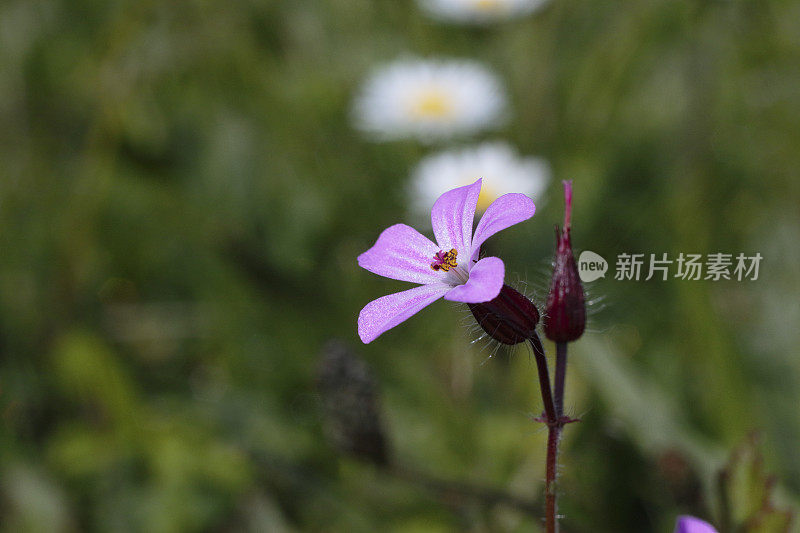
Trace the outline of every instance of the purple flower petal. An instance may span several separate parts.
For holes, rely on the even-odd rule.
[[[383,231],[374,246],[358,257],[358,264],[369,271],[389,278],[423,284],[438,283],[442,281],[442,275],[432,270],[430,266],[436,253],[440,250],[434,243],[411,227],[403,224],[396,224]]]
[[[491,204],[486,210],[478,224],[472,242],[472,260],[477,257],[480,247],[489,237],[502,230],[532,217],[535,211],[535,206],[533,201],[525,195],[520,193],[509,193],[500,197]]]
[[[475,211],[481,187],[481,178],[472,184],[451,190],[441,195],[434,204],[431,214],[431,220],[434,234],[441,249],[447,251],[452,248],[456,249],[466,262],[470,256],[472,230]]]
[[[425,285],[400,292],[381,297],[369,303],[361,310],[358,320],[358,332],[361,339],[365,344],[370,342],[386,331],[398,325],[441,297],[449,290],[451,286],[441,283]]]
[[[674,533],[717,533],[717,530],[707,522],[691,516],[686,515],[678,517]]]
[[[455,287],[445,294],[445,299],[453,301],[468,303],[480,303],[489,301],[498,296],[503,285],[504,277],[504,265],[501,259],[494,257],[486,257],[477,262],[470,271],[467,283]]]

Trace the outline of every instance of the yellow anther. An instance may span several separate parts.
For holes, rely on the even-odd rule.
[[[453,248],[448,252],[443,253],[442,251],[437,252],[434,257],[434,262],[430,265],[433,270],[438,271],[442,270],[446,272],[453,268],[457,267],[457,257],[458,253],[456,249]]]

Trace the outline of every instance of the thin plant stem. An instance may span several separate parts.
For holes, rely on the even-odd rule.
[[[553,399],[548,367],[543,346],[536,332],[529,340],[533,350],[534,356],[537,366],[541,392],[546,418],[548,424],[553,423],[557,421],[555,405]]]
[[[545,414],[546,423],[548,427],[548,437],[546,463],[545,501],[545,533],[558,533],[558,514],[556,482],[557,474],[557,464],[558,448],[562,426],[560,416],[557,412],[553,399],[548,367],[543,347],[539,336],[535,333],[529,340],[532,347],[537,365],[541,391]]]
[[[556,484],[557,474],[558,449],[560,441],[562,425],[557,422],[554,424],[548,424],[548,435],[546,465],[545,504],[545,529],[546,533],[558,533],[558,519],[557,486]]]
[[[565,384],[567,363],[567,342],[558,342],[556,345],[556,365],[555,374],[554,401],[557,414],[559,419],[564,415]]]

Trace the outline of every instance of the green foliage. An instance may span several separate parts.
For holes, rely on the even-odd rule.
[[[735,450],[730,460],[719,476],[719,490],[721,494],[721,518],[726,530],[754,533],[768,533],[789,532],[794,518],[794,513],[789,510],[776,507],[773,494],[777,478],[766,475],[763,457],[758,448],[759,444],[756,438],[752,438]]]
[[[543,301],[553,244],[552,225],[561,220],[560,179],[575,179],[573,243],[613,261],[618,253],[761,252],[765,259],[758,282],[615,281],[611,275],[588,286],[589,297],[603,299],[590,313],[590,333],[571,350],[566,407],[583,422],[567,426],[562,456],[561,501],[565,531],[670,531],[679,512],[716,517],[714,473],[751,429],[763,431],[764,469],[775,473],[781,509],[791,509],[800,491],[798,329],[800,105],[800,8],[795,0],[585,2],[554,0],[535,15],[488,28],[451,27],[425,20],[411,0],[175,1],[8,0],[0,4],[0,412],[0,531],[528,531],[540,524],[537,516],[518,507],[423,483],[422,478],[503,491],[536,503],[541,493],[545,434],[530,419],[541,411],[531,357],[523,350],[494,352],[458,324],[466,311],[440,302],[357,352],[375,370],[390,447],[398,463],[424,477],[413,478],[341,457],[325,440],[316,381],[320,349],[334,336],[356,346],[355,316],[367,301],[407,286],[358,270],[355,260],[388,224],[410,220],[405,180],[418,159],[436,149],[407,142],[380,144],[363,139],[349,124],[351,97],[370,68],[403,55],[469,57],[488,63],[506,83],[513,112],[505,128],[474,140],[505,138],[523,153],[547,158],[557,179],[538,203],[534,219],[488,241],[488,250],[503,257],[511,281]],[[761,469],[730,496],[742,518],[765,501]]]

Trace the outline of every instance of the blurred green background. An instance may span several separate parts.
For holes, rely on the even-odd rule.
[[[538,528],[537,513],[430,486],[425,477],[501,491],[538,503],[543,485],[545,432],[529,418],[541,410],[530,353],[473,345],[466,309],[440,301],[367,347],[359,343],[355,323],[359,308],[376,297],[408,286],[360,271],[355,260],[387,225],[407,219],[406,177],[429,148],[410,141],[381,144],[366,141],[348,123],[352,96],[371,68],[404,55],[463,57],[485,61],[506,83],[513,113],[506,127],[482,138],[509,140],[522,152],[549,159],[555,178],[534,219],[491,239],[488,250],[504,257],[510,281],[543,302],[561,202],[559,179],[575,179],[574,245],[613,260],[618,253],[762,253],[758,281],[615,281],[611,275],[590,285],[591,331],[571,349],[567,394],[569,411],[584,421],[566,427],[560,483],[564,531],[670,531],[679,512],[716,520],[713,474],[751,431],[760,431],[767,469],[777,476],[784,506],[800,495],[800,278],[800,127],[800,2],[775,0],[589,2],[554,0],[532,16],[480,29],[430,22],[410,0],[180,1],[7,0],[0,5],[0,529],[8,531],[527,531]],[[374,369],[391,457],[413,473],[404,475],[339,453],[325,437],[324,399],[317,388],[320,352],[331,337],[343,340]]]

